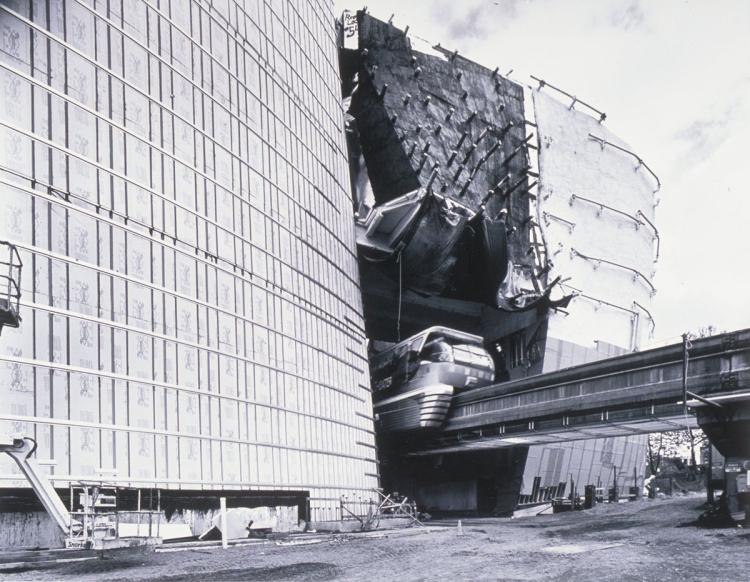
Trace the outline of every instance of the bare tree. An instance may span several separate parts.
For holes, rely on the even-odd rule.
[[[688,429],[663,433],[653,433],[649,435],[647,454],[648,467],[652,475],[658,474],[663,459],[680,457],[687,448],[689,458],[689,465],[694,473],[697,464],[696,451],[707,438],[701,429]]]
[[[662,458],[662,454],[664,449],[664,437],[663,433],[653,433],[648,435],[647,459],[650,472],[651,475],[655,475],[658,473]]]

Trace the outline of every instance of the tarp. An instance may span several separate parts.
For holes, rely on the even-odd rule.
[[[480,279],[483,289],[483,300],[491,304],[494,295],[506,277],[509,270],[506,224],[504,220],[497,220],[484,215],[476,234],[476,244],[482,270]]]
[[[227,510],[227,539],[247,538],[252,530],[288,531],[296,527],[296,519],[290,521],[290,516],[296,515],[297,507],[286,508],[264,507],[252,508],[240,507]],[[221,515],[218,511],[212,521],[212,527],[201,535],[198,539],[216,539],[221,537]]]
[[[425,207],[411,239],[401,254],[401,269],[405,286],[429,295],[442,293],[450,280],[457,260],[455,250],[470,217],[469,210],[446,199],[431,196],[425,203]]]

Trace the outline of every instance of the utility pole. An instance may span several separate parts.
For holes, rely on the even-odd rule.
[[[682,333],[683,347],[683,358],[682,381],[682,393],[683,413],[687,415],[687,385],[688,363],[688,357],[689,333]]]

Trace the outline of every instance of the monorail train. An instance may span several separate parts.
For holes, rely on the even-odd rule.
[[[482,337],[443,327],[431,327],[370,357],[370,367],[375,417],[379,430],[387,432],[405,431],[440,427],[446,418],[454,392],[468,388],[484,386],[493,382],[495,375],[495,367],[493,359],[484,347],[484,341]]]

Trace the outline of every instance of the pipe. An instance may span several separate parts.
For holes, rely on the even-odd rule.
[[[573,291],[576,296],[582,297],[591,301],[601,304],[623,311],[630,313],[632,315],[638,315],[635,311],[617,304],[606,301],[601,299],[594,296],[588,295],[578,288],[568,284],[560,282],[560,285]]]
[[[607,117],[605,113],[597,109],[591,105],[579,99],[575,96],[551,84],[544,80],[534,76],[535,75],[530,75],[531,78],[539,83],[539,89],[547,86],[556,91],[572,99],[571,109],[575,103],[579,103],[584,106],[593,111],[599,116],[599,122],[602,123]]]
[[[494,186],[493,191],[496,191],[504,185],[510,178],[510,174],[507,174]]]
[[[645,167],[648,172],[653,176],[657,184],[657,188],[654,193],[658,192],[661,188],[661,183],[658,177],[642,158],[633,152],[621,146],[610,142],[605,139],[590,133],[589,132],[588,136],[599,143],[602,148],[606,145],[633,156],[637,160],[638,164],[635,168],[636,171],[641,166]]]
[[[505,165],[513,159],[527,144],[535,135],[532,133],[519,144],[503,162],[503,165]]]
[[[548,226],[550,223],[550,219],[553,219],[557,221],[567,225],[570,233],[572,233],[576,225],[576,223],[565,219],[548,212],[544,211],[542,213],[544,221]]]
[[[463,164],[466,164],[476,149],[476,144],[472,144],[469,148],[463,160]]]
[[[572,194],[569,203],[572,206],[575,200],[578,199],[591,204],[599,207],[599,215],[604,207],[605,208],[615,213],[622,215],[631,220],[635,223],[637,228],[642,224],[640,220],[635,216],[621,210],[600,202],[575,194]]]
[[[603,263],[617,267],[632,272],[635,277],[640,277],[648,286],[651,290],[652,295],[656,293],[656,289],[647,277],[638,270],[628,266],[624,265],[605,259],[588,256],[579,252],[575,249],[571,247],[570,251],[571,255],[577,256],[587,260],[599,263]]]
[[[641,217],[652,229],[654,232],[654,236],[657,243],[656,249],[656,253],[655,262],[659,260],[660,254],[660,236],[658,231],[654,224],[649,220],[641,210],[638,210],[636,215]]]
[[[431,173],[430,177],[426,185],[426,189],[429,193],[431,190],[432,185],[438,174],[438,172],[437,168],[434,168]]]
[[[462,135],[459,139],[454,149],[459,150],[468,135],[468,131],[464,131]]]
[[[650,337],[654,337],[653,336],[655,329],[655,321],[652,315],[649,310],[648,310],[638,302],[634,300],[633,302],[633,306],[636,307],[645,313],[651,324],[651,328]]]

